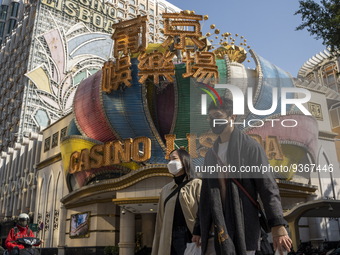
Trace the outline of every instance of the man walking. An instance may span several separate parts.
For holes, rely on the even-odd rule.
[[[292,243],[285,228],[286,222],[283,217],[280,195],[278,187],[272,175],[268,174],[261,176],[243,176],[239,173],[235,175],[228,173],[220,173],[214,178],[203,178],[200,200],[199,214],[194,231],[193,241],[202,245],[202,253],[206,255],[254,255],[259,248],[261,229],[257,204],[257,198],[260,197],[268,220],[268,224],[272,234],[274,249],[283,254],[284,250],[289,251]],[[233,113],[233,101],[223,97],[223,103],[219,105],[211,104],[208,109],[211,129],[218,137],[212,148],[206,153],[204,166],[223,166],[229,165],[240,172],[241,167],[268,165],[268,160],[260,144],[231,124],[237,118]]]

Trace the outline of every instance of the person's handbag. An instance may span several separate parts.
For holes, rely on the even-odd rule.
[[[231,178],[232,180],[242,191],[249,199],[254,206],[258,209],[260,226],[266,233],[270,233],[271,232],[271,228],[269,226],[267,218],[259,202],[254,200],[254,199],[246,190],[239,181],[234,178]],[[213,148],[212,151],[214,154],[218,162],[221,166],[225,166],[225,165],[217,154]]]
[[[196,243],[192,242],[193,243],[187,243],[187,246],[185,250],[184,255],[201,255],[201,248],[199,247],[197,247]]]

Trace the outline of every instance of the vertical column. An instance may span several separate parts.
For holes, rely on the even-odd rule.
[[[124,209],[121,209],[120,216],[120,233],[119,238],[120,236],[119,243],[119,254],[122,255],[134,255],[135,253],[135,215],[132,213]]]
[[[14,166],[15,162],[14,160],[15,156],[15,152],[13,148],[11,147],[9,147],[7,151],[10,157],[9,174],[8,183],[9,181],[9,183],[8,204],[6,210],[6,215],[11,216],[9,217],[14,217],[13,212],[13,203],[14,197],[13,192],[14,194],[14,188],[16,184],[14,178],[15,180],[15,168]]]
[[[25,137],[23,137],[22,142],[23,148],[24,146],[22,157],[22,162],[23,176],[25,181],[24,182],[22,191],[22,195],[21,208],[23,208],[27,207],[26,204],[28,199],[29,189],[29,177],[30,179],[27,166],[28,149],[28,144],[29,142],[27,138]],[[32,212],[31,208],[30,207],[30,212]]]
[[[300,218],[299,216],[297,219],[289,221],[288,223],[290,234],[293,244],[293,248],[296,252],[300,243],[300,238],[299,231],[298,222]]]
[[[21,144],[17,143],[14,144],[14,149],[16,153],[15,164],[16,173],[15,174],[16,185],[14,195],[13,211],[13,215],[17,215],[21,212],[25,212],[23,210],[23,208],[20,208],[21,194],[20,183],[20,179],[22,175],[21,162]]]
[[[1,152],[0,157],[0,183],[1,191],[0,195],[1,199],[0,204],[0,218],[4,219],[3,218],[7,215],[3,214],[5,213],[5,205],[7,193],[6,188],[6,184],[8,189],[8,183],[7,185],[5,176],[6,172],[6,166],[8,162],[7,161],[7,153],[5,152]]]
[[[66,237],[65,235],[67,226],[66,225],[67,211],[64,205],[61,205],[59,217],[59,237],[58,250],[58,254],[60,255],[64,255],[65,253],[65,241]]]
[[[156,214],[154,213],[146,213],[141,215],[142,217],[142,224],[143,242],[143,246],[150,247],[152,247],[154,234],[155,226]]]

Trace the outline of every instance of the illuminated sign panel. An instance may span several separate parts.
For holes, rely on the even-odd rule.
[[[131,162],[131,161],[138,162],[145,162],[151,158],[151,140],[145,136],[132,139],[126,139],[122,142],[118,141],[112,141],[99,145],[95,145],[90,149],[84,149],[80,151],[75,151],[70,155],[69,173],[72,174],[79,172],[102,167]],[[188,134],[187,137],[189,145],[189,152],[193,158],[204,157],[208,149],[212,147],[214,140],[218,137],[214,134],[205,134],[198,137],[193,134]],[[263,146],[269,159],[283,160],[283,156],[282,149],[277,137],[269,136],[263,141],[261,137],[257,135],[250,135]],[[169,153],[174,150],[175,146],[174,143],[176,139],[176,135],[166,135],[167,153],[166,158],[169,158]],[[196,141],[197,139],[200,145],[200,149],[197,150]]]
[[[69,1],[71,0],[62,1],[60,0],[56,1],[46,0],[42,0],[42,4],[43,4],[52,8],[55,10],[62,12],[68,15],[68,16],[75,17],[81,21],[85,23],[89,23],[100,29],[102,29],[108,33],[112,33],[112,26],[115,22],[114,23],[115,13],[116,9],[112,6],[101,1],[95,0],[87,1],[89,0]]]
[[[114,141],[108,142],[104,144],[99,145],[95,145],[90,149],[84,149],[80,151],[76,151],[72,153],[70,157],[69,172],[71,174],[82,171],[89,170],[93,168],[99,168],[103,166],[108,166],[122,163],[126,163],[131,161],[138,162],[143,162],[148,160],[151,156],[151,140],[146,137],[140,137],[132,139],[126,139],[122,142],[118,141]]]

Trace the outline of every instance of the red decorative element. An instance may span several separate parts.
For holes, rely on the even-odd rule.
[[[82,81],[79,85],[76,93],[74,99],[74,108],[75,120],[78,128],[82,134],[93,139],[103,142],[117,140],[111,128],[108,120],[103,109],[101,99],[101,93],[100,89],[101,85],[101,80],[102,72],[98,70],[98,72],[86,79]]]

